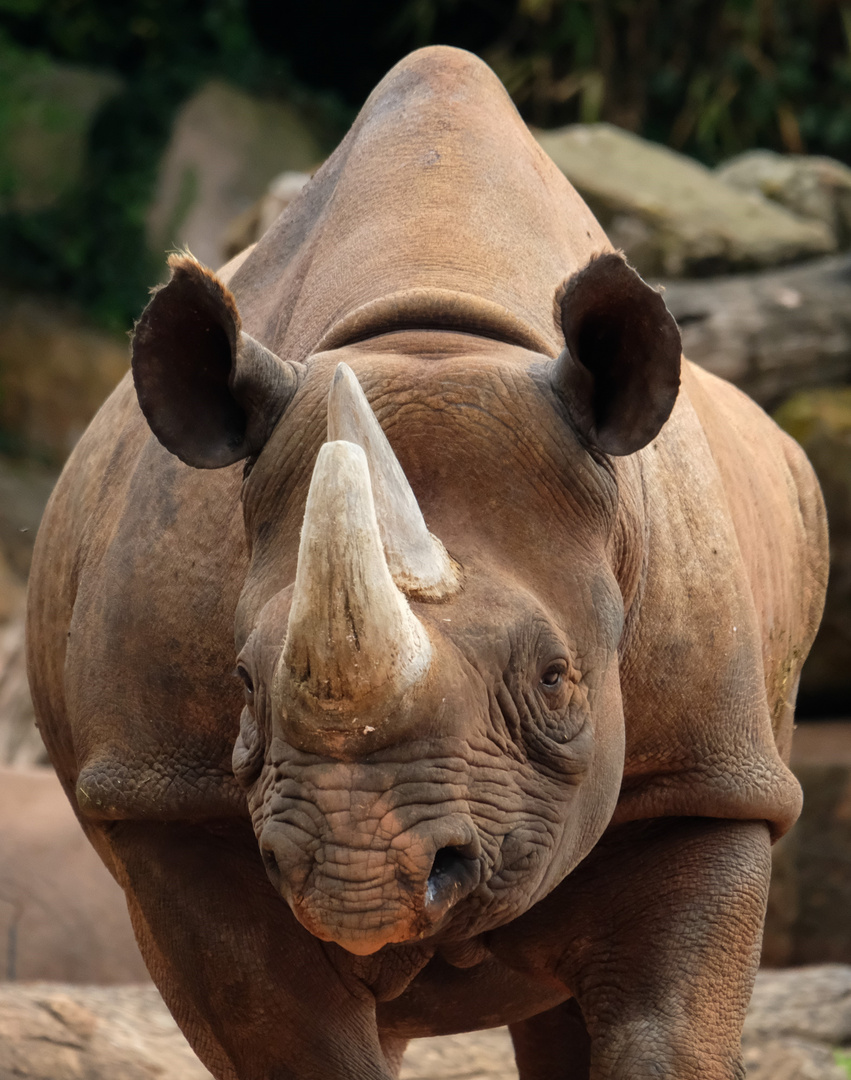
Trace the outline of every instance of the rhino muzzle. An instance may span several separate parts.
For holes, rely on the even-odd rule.
[[[259,842],[269,878],[306,929],[322,940],[333,941],[354,954],[369,955],[386,945],[417,941],[437,930],[455,905],[477,887],[482,877],[481,849],[473,822],[460,815],[449,815],[398,834],[384,849],[352,846],[347,837],[327,836],[322,846],[322,858],[306,864],[303,851],[286,836],[286,830],[273,821],[264,828]]]

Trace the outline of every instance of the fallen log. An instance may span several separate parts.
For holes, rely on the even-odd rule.
[[[794,390],[851,382],[851,254],[810,261],[778,270],[709,279],[664,281],[666,303],[682,329],[684,354],[693,361],[736,384],[766,408],[772,410]]]

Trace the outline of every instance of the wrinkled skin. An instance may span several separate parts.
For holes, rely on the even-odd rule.
[[[156,294],[135,332],[134,387],[127,379],[105,405],[68,463],[38,537],[30,598],[30,673],[40,724],[58,772],[92,842],[123,888],[150,973],[201,1058],[220,1078],[392,1078],[408,1038],[510,1023],[522,1078],[741,1078],[739,1038],[758,955],[773,839],[797,817],[800,791],[787,768],[797,678],[820,616],[826,572],[825,522],[818,488],[801,451],[737,390],[684,362],[679,393],[679,336],[659,297],[622,263],[577,195],[536,146],[490,72],[467,53],[429,48],[403,61],[375,91],[345,142],[261,242],[215,277],[186,258],[172,260],[173,281]],[[451,569],[431,592],[393,564],[372,458],[347,439],[324,442],[341,361],[353,372]],[[327,539],[329,558],[299,554],[303,533]],[[348,469],[352,478],[332,497],[329,486]]]

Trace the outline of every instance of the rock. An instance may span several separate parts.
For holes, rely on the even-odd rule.
[[[96,114],[105,101],[121,89],[121,80],[113,74],[55,62],[39,52],[3,47],[3,138],[0,142],[0,213],[14,212],[27,213],[48,208],[79,182],[84,167],[89,130]]]
[[[851,168],[829,157],[777,153],[769,150],[759,149],[745,152],[718,167],[715,173],[720,179],[740,190],[757,192],[787,208],[799,217],[818,221],[826,225],[840,248],[847,248],[851,243]]]
[[[0,1075],[29,1080],[133,1080],[160,1077],[164,1080],[209,1080],[209,1075],[194,1057],[153,987],[76,987],[46,984],[25,986],[0,985]],[[851,969],[827,967],[782,972],[760,971],[744,1034],[743,1049],[749,1075],[768,1080],[847,1080],[847,1074],[834,1062],[834,1047],[849,1039],[846,1019],[851,988]],[[403,1060],[400,1080],[517,1080],[517,1071],[507,1028],[411,1042]]]
[[[836,247],[829,229],[821,222],[803,220],[756,193],[738,191],[701,164],[664,147],[607,124],[591,124],[535,133],[541,145],[583,196],[616,246],[622,246],[643,275],[694,276],[767,267],[828,253]]]
[[[25,459],[0,456],[0,568],[4,561],[8,570],[22,587],[26,583],[34,541],[45,506],[58,476],[58,470]]]
[[[851,704],[851,386],[842,386],[797,392],[776,411],[775,418],[804,448],[818,476],[826,502],[830,530],[830,575],[824,616],[811,653],[802,674],[800,698],[826,715],[847,715]]]
[[[74,309],[46,299],[0,292],[0,429],[8,443],[58,464],[65,459],[99,407],[126,371],[129,364],[129,345],[126,338],[110,334],[91,325]]]
[[[42,513],[56,477],[55,472],[30,463],[0,457],[0,765],[23,765],[48,764],[46,751],[36,727],[26,674],[24,639],[25,588],[33,544]]]
[[[9,765],[18,767],[49,764],[47,753],[36,726],[26,673],[23,590],[21,589],[18,615],[0,626],[0,766]]]
[[[228,261],[260,238],[310,179],[310,173],[287,171],[274,178],[264,194],[246,211],[233,220],[226,229],[222,243],[223,257]]]
[[[700,281],[663,281],[666,303],[682,328],[684,353],[692,360],[732,381],[767,409],[776,408],[790,393],[803,388],[846,382],[851,378],[851,305],[847,302],[851,274],[851,259],[848,255],[821,259],[786,269]]]
[[[151,1080],[211,1080],[209,1073],[194,1055],[153,987],[75,988],[45,984],[26,987],[0,984],[0,1077],[21,1080]]]
[[[287,103],[260,100],[224,83],[213,80],[196,93],[179,111],[161,167],[156,194],[148,216],[148,243],[154,252],[186,246],[205,264],[216,267],[222,260],[221,241],[230,222],[251,207],[274,177],[287,170],[309,171],[324,159],[323,151],[297,110]]]
[[[804,1039],[833,1047],[851,1044],[851,967],[841,964],[829,964],[778,971],[762,970],[758,975],[745,1026],[744,1038],[748,1043],[783,1038]]]
[[[848,1074],[836,1062],[834,1052],[829,1048],[807,1040],[789,1039],[780,1039],[761,1044],[743,1046],[743,1055],[748,1077],[757,1080],[848,1080]]]
[[[848,1080],[848,1074],[835,1061],[835,1048],[851,1042],[851,968],[843,965],[828,965],[784,971],[761,970],[758,975],[743,1034],[743,1053],[749,1076],[767,1080]]]
[[[806,722],[798,725],[793,742],[792,767],[804,791],[804,806],[800,821],[775,848],[762,963],[776,965],[851,962],[851,920],[847,917],[851,904],[851,876],[847,873],[851,862],[851,722]]]
[[[4,770],[0,770],[0,979],[25,981],[38,980],[107,984],[150,981],[135,942],[122,890],[114,881],[87,840],[54,773],[50,769]],[[0,1066],[0,1077],[8,1075]]]

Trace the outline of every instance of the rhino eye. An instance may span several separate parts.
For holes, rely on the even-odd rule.
[[[238,664],[235,673],[240,679],[242,681],[249,696],[253,695],[254,691],[254,686],[253,681],[248,671],[242,664]]]
[[[545,669],[540,678],[540,683],[545,690],[551,692],[559,689],[562,684],[565,672],[565,666],[564,662],[560,661],[551,664]]]

